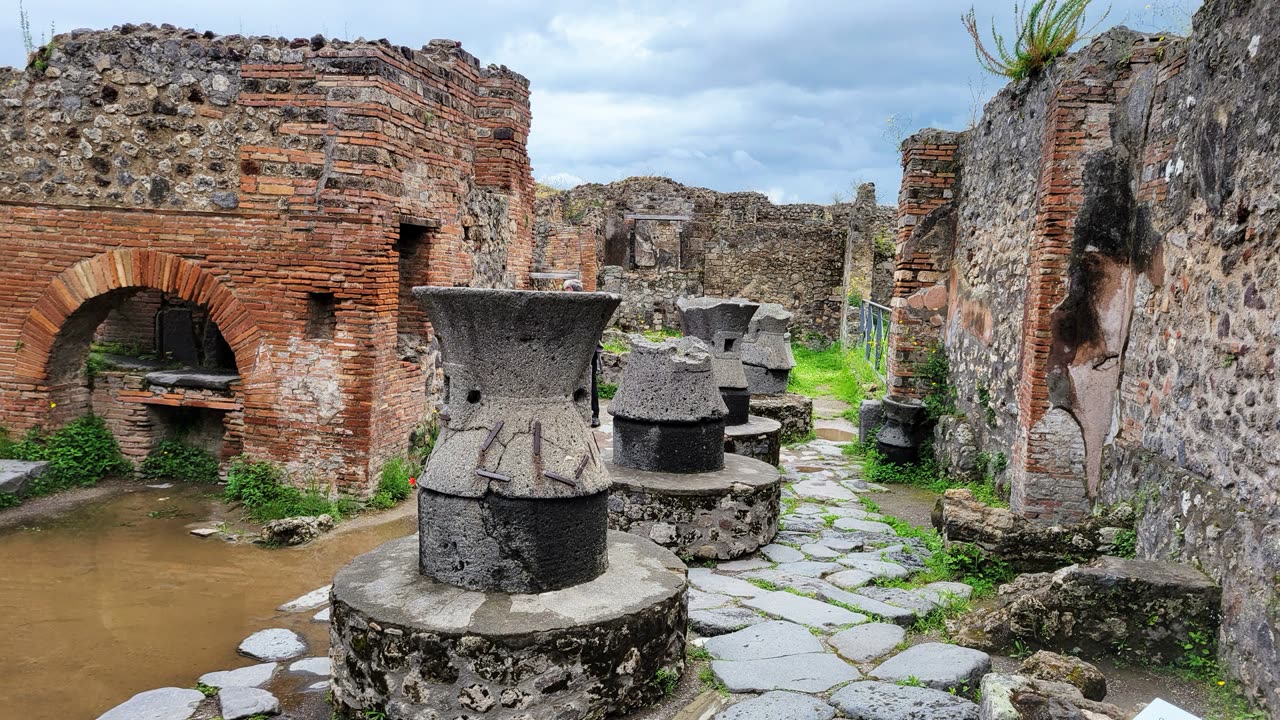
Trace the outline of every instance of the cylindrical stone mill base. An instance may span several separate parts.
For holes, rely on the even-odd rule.
[[[662,423],[641,422],[622,417],[613,419],[614,445],[614,457],[619,464],[631,467],[641,467],[658,472],[685,473],[699,473],[715,471],[723,467],[723,442],[725,427],[723,417],[696,423]]]
[[[646,540],[613,531],[608,537],[609,569],[593,581],[549,593],[525,595],[471,591],[433,581],[417,571],[418,543],[413,536],[390,542],[355,559],[338,573],[333,583],[330,635],[333,666],[332,693],[335,716],[343,720],[364,720],[374,714],[404,720],[473,717],[488,720],[566,720],[624,714],[658,701],[663,692],[658,674],[682,674],[687,616],[685,567],[673,553]]]
[[[734,425],[748,422],[751,396],[750,391],[745,388],[730,388],[720,387],[721,396],[728,410],[728,414],[725,419],[726,425]]]
[[[776,468],[780,461],[781,437],[781,425],[777,420],[751,415],[745,423],[734,425],[727,425],[725,429],[725,452],[757,459]]]
[[[726,454],[723,469],[707,473],[685,474],[643,471],[605,461],[613,481],[609,502],[609,522],[612,529],[625,531],[653,541],[686,558],[730,560],[747,554],[772,541],[778,529],[781,483],[779,471],[773,466],[751,458]]]

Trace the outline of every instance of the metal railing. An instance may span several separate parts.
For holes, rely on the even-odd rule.
[[[891,308],[863,299],[860,310],[858,345],[863,349],[866,358],[880,375],[884,376],[887,371],[888,340]]]

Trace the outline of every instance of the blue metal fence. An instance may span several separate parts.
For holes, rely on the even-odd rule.
[[[887,371],[887,349],[891,308],[863,299],[860,310],[859,336],[858,343],[863,350],[866,358],[883,377]]]

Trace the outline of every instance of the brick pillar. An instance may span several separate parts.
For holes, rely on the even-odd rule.
[[[890,397],[897,400],[921,399],[928,391],[917,380],[915,366],[926,359],[930,348],[940,341],[947,311],[946,276],[954,230],[953,216],[942,208],[950,204],[957,175],[956,152],[961,133],[926,129],[903,142],[903,178],[899,199],[897,240],[890,334],[888,380]]]

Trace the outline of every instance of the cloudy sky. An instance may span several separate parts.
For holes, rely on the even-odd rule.
[[[131,22],[165,22],[222,33],[383,38],[416,48],[432,38],[456,38],[483,62],[504,64],[531,78],[534,119],[530,147],[536,179],[563,187],[582,182],[607,182],[641,174],[668,175],[684,183],[724,190],[759,190],[779,202],[827,202],[859,181],[875,181],[881,202],[894,202],[900,174],[895,148],[900,137],[926,126],[961,129],[968,125],[972,110],[1004,84],[980,70],[960,19],[970,0],[686,0],[679,2],[604,0],[391,0],[234,0],[171,2],[152,0],[31,0],[26,6],[36,42],[54,25],[58,31]],[[1141,30],[1185,26],[1198,0],[1113,0],[1104,26],[1122,23]],[[25,63],[17,0],[0,19],[0,65]],[[1013,0],[975,0],[980,22],[1011,26]],[[1096,18],[1107,5],[1096,0]]]

